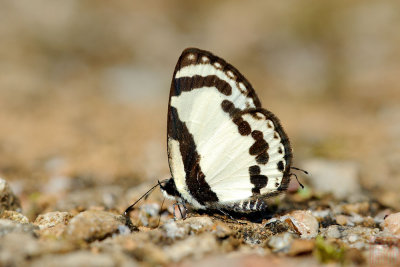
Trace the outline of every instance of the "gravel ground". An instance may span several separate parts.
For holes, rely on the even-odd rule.
[[[165,265],[178,263],[183,266],[225,263],[232,263],[238,266],[249,264],[275,265],[282,266],[291,265],[318,266],[322,263],[366,265],[399,263],[398,258],[400,239],[400,213],[384,207],[381,203],[369,200],[366,195],[361,195],[364,201],[351,202],[344,200],[338,201],[332,193],[326,194],[316,193],[307,186],[303,189],[294,190],[285,197],[271,201],[268,212],[263,214],[255,214],[245,217],[238,215],[233,218],[211,212],[200,214],[195,211],[189,210],[185,219],[174,219],[170,203],[160,206],[162,200],[159,194],[141,204],[131,213],[132,225],[128,225],[118,209],[106,208],[100,202],[107,198],[108,193],[104,193],[97,206],[84,207],[88,197],[81,191],[82,199],[73,201],[81,204],[69,211],[54,211],[41,213],[32,221],[22,214],[18,199],[13,193],[5,180],[0,180],[3,186],[0,195],[2,212],[0,222],[0,262],[6,266],[20,266],[29,264],[35,266],[72,266],[87,265],[96,266]],[[44,204],[47,210],[57,210],[58,201]],[[138,186],[129,190],[141,191],[143,186]]]

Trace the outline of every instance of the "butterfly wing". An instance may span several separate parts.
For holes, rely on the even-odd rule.
[[[291,160],[291,151],[288,139],[281,126],[278,119],[270,112],[262,108],[259,100],[254,90],[250,84],[238,70],[223,60],[206,51],[191,48],[185,50],[182,54],[175,69],[170,94],[168,117],[168,152],[170,168],[177,190],[184,199],[198,208],[225,206],[252,197],[271,195],[286,189],[289,179],[289,171]]]

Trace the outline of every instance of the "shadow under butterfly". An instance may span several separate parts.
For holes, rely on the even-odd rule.
[[[198,210],[216,210],[232,218],[231,213],[247,214],[266,211],[267,207],[265,200],[287,190],[291,175],[297,176],[289,171],[293,169],[307,172],[292,166],[292,149],[288,138],[278,118],[271,112],[261,107],[261,103],[252,86],[236,68],[209,52],[195,48],[188,48],[183,51],[175,67],[169,97],[167,131],[168,155],[171,179],[160,181],[126,210],[124,215],[128,224],[132,225],[128,216],[138,201],[147,196],[156,188],[160,188],[165,197],[176,201],[175,205],[182,205],[186,210],[186,203]]]

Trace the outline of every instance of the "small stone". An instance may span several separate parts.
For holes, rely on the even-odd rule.
[[[368,214],[370,206],[368,202],[363,202],[359,203],[356,203],[346,204],[342,206],[343,211],[347,214],[355,214],[353,213],[364,215]]]
[[[341,237],[341,232],[340,234],[339,227],[336,225],[333,225],[329,226],[326,230],[326,238],[328,238],[337,239]]]
[[[342,215],[337,215],[335,219],[336,219],[336,221],[339,225],[344,226],[348,224],[348,216]]]
[[[361,250],[354,248],[347,248],[345,252],[345,258],[347,262],[351,262],[352,263],[357,265],[355,266],[365,266],[366,260],[364,255]]]
[[[292,241],[292,243],[288,252],[288,255],[293,256],[301,255],[311,253],[313,250],[315,246],[315,242],[314,240],[296,239]]]
[[[329,216],[330,216],[331,212],[329,209],[325,209],[325,210],[312,211],[312,215],[315,217],[319,219],[323,219]]]
[[[36,219],[34,223],[36,225],[40,228],[36,233],[43,239],[49,238],[50,239],[56,239],[61,238],[69,222],[73,215],[67,212],[61,212],[57,211],[55,212],[51,212],[39,215]]]
[[[391,214],[391,210],[390,209],[387,209],[383,210],[379,212],[378,213],[374,218],[374,221],[379,224],[383,223],[385,218]]]
[[[213,232],[218,238],[222,239],[227,237],[233,234],[233,232],[231,228],[230,228],[226,225],[222,223],[217,223]]]
[[[73,240],[83,240],[88,242],[99,239],[102,239],[113,234],[117,232],[119,226],[124,224],[125,220],[123,216],[113,214],[109,212],[93,210],[83,211],[85,212],[80,213],[71,219],[65,231],[67,237]]]
[[[157,203],[148,203],[141,206],[140,205],[139,219],[142,225],[148,227],[157,227],[157,226],[159,222],[159,217],[160,205]]]
[[[49,212],[44,214],[39,215],[36,219],[34,223],[36,225],[42,230],[42,229],[49,228],[56,226],[58,224],[62,224],[66,225],[70,222],[69,221],[73,216],[73,215],[67,212],[62,212],[57,211],[53,212]]]
[[[125,225],[120,225],[119,224],[118,229],[119,234],[123,235],[127,235],[131,233],[131,230]]]
[[[19,211],[21,208],[19,199],[15,196],[6,180],[0,178],[0,213],[1,213],[6,210],[8,210]]]
[[[266,228],[270,230],[273,234],[281,233],[282,232],[286,232],[289,228],[289,226],[287,222],[279,220],[275,218],[273,218],[266,222],[265,227]]]
[[[203,216],[201,217],[192,217],[188,218],[184,221],[180,222],[182,223],[189,226],[192,231],[198,232],[204,229],[205,228],[210,228],[215,224],[209,216]]]
[[[389,207],[393,209],[398,210],[400,209],[400,196],[398,192],[397,191],[393,191],[389,189],[390,190],[386,190],[384,193],[380,192],[375,194],[378,202],[384,206]]]
[[[289,223],[289,225],[293,226],[294,230],[303,238],[314,238],[318,235],[319,224],[316,218],[312,215],[310,211],[306,211],[301,210],[297,211],[294,211],[290,213],[290,215],[281,217],[281,221],[282,219]]]
[[[29,223],[29,219],[27,217],[20,213],[16,211],[7,210],[5,211],[4,211],[0,214],[0,218],[3,219],[7,219],[24,224]]]
[[[100,267],[115,266],[115,263],[111,255],[105,254],[93,253],[89,251],[78,251],[67,254],[55,255],[47,255],[38,259],[33,262],[31,266],[39,267],[44,266],[56,266],[60,267],[75,266],[86,266],[90,267],[91,266],[95,267],[99,266]]]
[[[289,233],[290,232],[286,232],[284,233],[278,234],[271,237],[268,242],[268,246],[275,252],[288,252],[292,243],[294,239],[293,234]]]
[[[34,225],[29,223],[24,223],[22,224],[11,220],[5,219],[0,219],[0,237],[7,235],[11,233],[20,233],[29,234],[33,236],[35,236],[35,230],[37,230],[37,226]]]
[[[183,259],[183,258],[192,257],[196,260],[202,258],[205,254],[217,251],[218,247],[218,243],[214,236],[210,233],[202,233],[204,234],[194,236],[190,236],[186,239],[179,241],[168,247],[167,246],[164,250],[167,256],[168,255],[173,262],[177,262]]]
[[[389,232],[391,234],[396,236],[400,236],[400,212],[392,214],[391,214],[384,219],[383,226],[384,230]]]
[[[358,180],[359,172],[359,168],[356,163],[347,161],[335,161],[314,159],[309,161],[304,164],[303,168],[310,172],[309,178],[314,188],[317,192],[328,193],[332,193],[336,198],[345,199],[351,196],[359,195],[361,192],[361,188]]]
[[[38,242],[36,238],[34,238],[32,234],[24,232],[17,232],[13,232],[8,234],[0,237],[0,266],[27,266],[26,261],[27,258],[39,255],[41,251],[41,247]]]
[[[180,239],[184,237],[187,233],[187,231],[184,226],[180,225],[179,225],[172,219],[166,223],[161,227],[165,232],[167,237],[173,239]]]
[[[354,243],[355,242],[359,239],[357,235],[349,235],[348,240],[350,243]]]

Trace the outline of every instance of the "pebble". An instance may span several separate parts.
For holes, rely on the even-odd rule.
[[[201,230],[204,230],[204,228],[209,228],[213,226],[214,224],[213,220],[208,216],[204,216],[200,217],[190,217],[180,223],[182,223],[189,226],[192,231],[196,231],[197,232]]]
[[[165,232],[167,237],[173,239],[182,239],[187,233],[187,229],[183,226],[181,224],[179,225],[172,219],[166,223],[162,226],[162,228]]]
[[[353,243],[357,241],[359,239],[357,235],[349,235],[348,237],[348,241],[351,243]]]
[[[268,241],[268,246],[275,252],[288,252],[292,243],[294,239],[294,235],[288,232],[284,232],[286,233],[282,233],[272,236]]]
[[[288,215],[281,217],[281,220],[284,220],[289,223],[289,225],[293,226],[294,230],[299,234],[300,234],[301,238],[314,238],[318,235],[319,224],[316,218],[312,215],[310,211],[298,210],[292,212]]]
[[[118,228],[118,233],[121,235],[127,235],[131,233],[131,230],[125,225],[119,225]]]
[[[314,240],[298,239],[294,239],[292,243],[288,252],[288,255],[293,256],[301,255],[311,253],[313,250],[315,246],[315,242]]]
[[[339,225],[344,226],[348,224],[348,216],[342,215],[337,215],[335,219],[336,219],[336,221]]]
[[[3,211],[7,210],[20,211],[21,207],[19,199],[15,196],[6,180],[0,178],[0,215]]]
[[[73,215],[67,212],[53,211],[55,212],[49,212],[44,214],[40,214],[36,219],[34,223],[36,225],[42,230],[42,229],[49,228],[53,227],[59,224],[67,225],[72,217],[73,217]]]
[[[215,237],[210,233],[202,233],[204,234],[194,236],[190,236],[183,240],[177,242],[172,245],[167,247],[164,249],[165,253],[169,257],[172,262],[177,262],[187,257],[192,257],[195,259],[199,259],[208,253],[215,252],[218,250],[218,244]]]
[[[25,259],[41,254],[41,248],[36,238],[34,238],[32,234],[28,232],[13,232],[3,236],[0,235],[0,266],[26,266]]]
[[[359,195],[361,192],[361,188],[358,180],[359,172],[359,168],[356,163],[348,161],[336,161],[316,159],[308,160],[303,164],[302,168],[306,170],[310,173],[309,178],[311,183],[316,191],[324,193],[332,193],[336,198],[345,199],[351,196]]]
[[[342,205],[342,210],[347,214],[351,214],[355,213],[363,215],[365,215],[369,212],[370,206],[371,205],[367,202],[363,202],[359,203],[354,203],[346,204]]]
[[[393,235],[398,236],[400,237],[400,212],[392,214],[391,214],[385,218],[383,223],[382,225],[384,230],[388,232]]]
[[[11,233],[18,233],[31,234],[29,235],[35,236],[35,231],[38,227],[34,225],[29,223],[24,223],[22,224],[11,220],[5,219],[0,219],[0,237],[4,236]]]
[[[275,218],[272,218],[266,222],[265,227],[270,230],[273,234],[281,233],[282,232],[286,232],[289,228],[289,226],[287,222],[279,220]]]
[[[156,203],[147,203],[140,206],[139,219],[142,225],[148,227],[157,227],[159,221],[159,217],[160,205]]]
[[[81,240],[89,242],[94,240],[103,239],[108,236],[111,236],[112,234],[117,232],[120,225],[124,225],[125,221],[124,217],[119,215],[114,214],[109,212],[94,210],[88,210],[80,213],[71,219],[68,225],[65,230],[65,234],[67,235],[67,238],[78,241]]]
[[[20,213],[16,211],[6,210],[7,211],[3,211],[0,215],[1,220],[2,219],[6,219],[10,220],[24,224],[29,223],[29,219],[27,217]]]
[[[145,214],[148,216],[153,217],[158,216],[160,209],[160,205],[156,203],[148,203],[140,206],[140,210]]]
[[[337,225],[332,225],[330,226],[326,229],[325,234],[326,238],[329,238],[336,239],[341,237],[341,233],[339,229],[339,226]]]
[[[64,254],[58,255],[47,255],[36,260],[32,262],[32,267],[51,266],[63,267],[76,266],[100,267],[117,266],[113,259],[111,255],[105,254],[93,253],[89,251],[78,251],[67,254],[63,255]],[[134,262],[133,265],[131,266],[135,266]]]
[[[214,229],[213,232],[218,238],[223,239],[227,237],[232,235],[234,231],[226,225],[223,223],[217,223],[215,227],[215,231]]]
[[[322,219],[326,218],[326,217],[330,216],[331,212],[329,209],[325,209],[327,210],[312,211],[312,215],[315,217]]]

